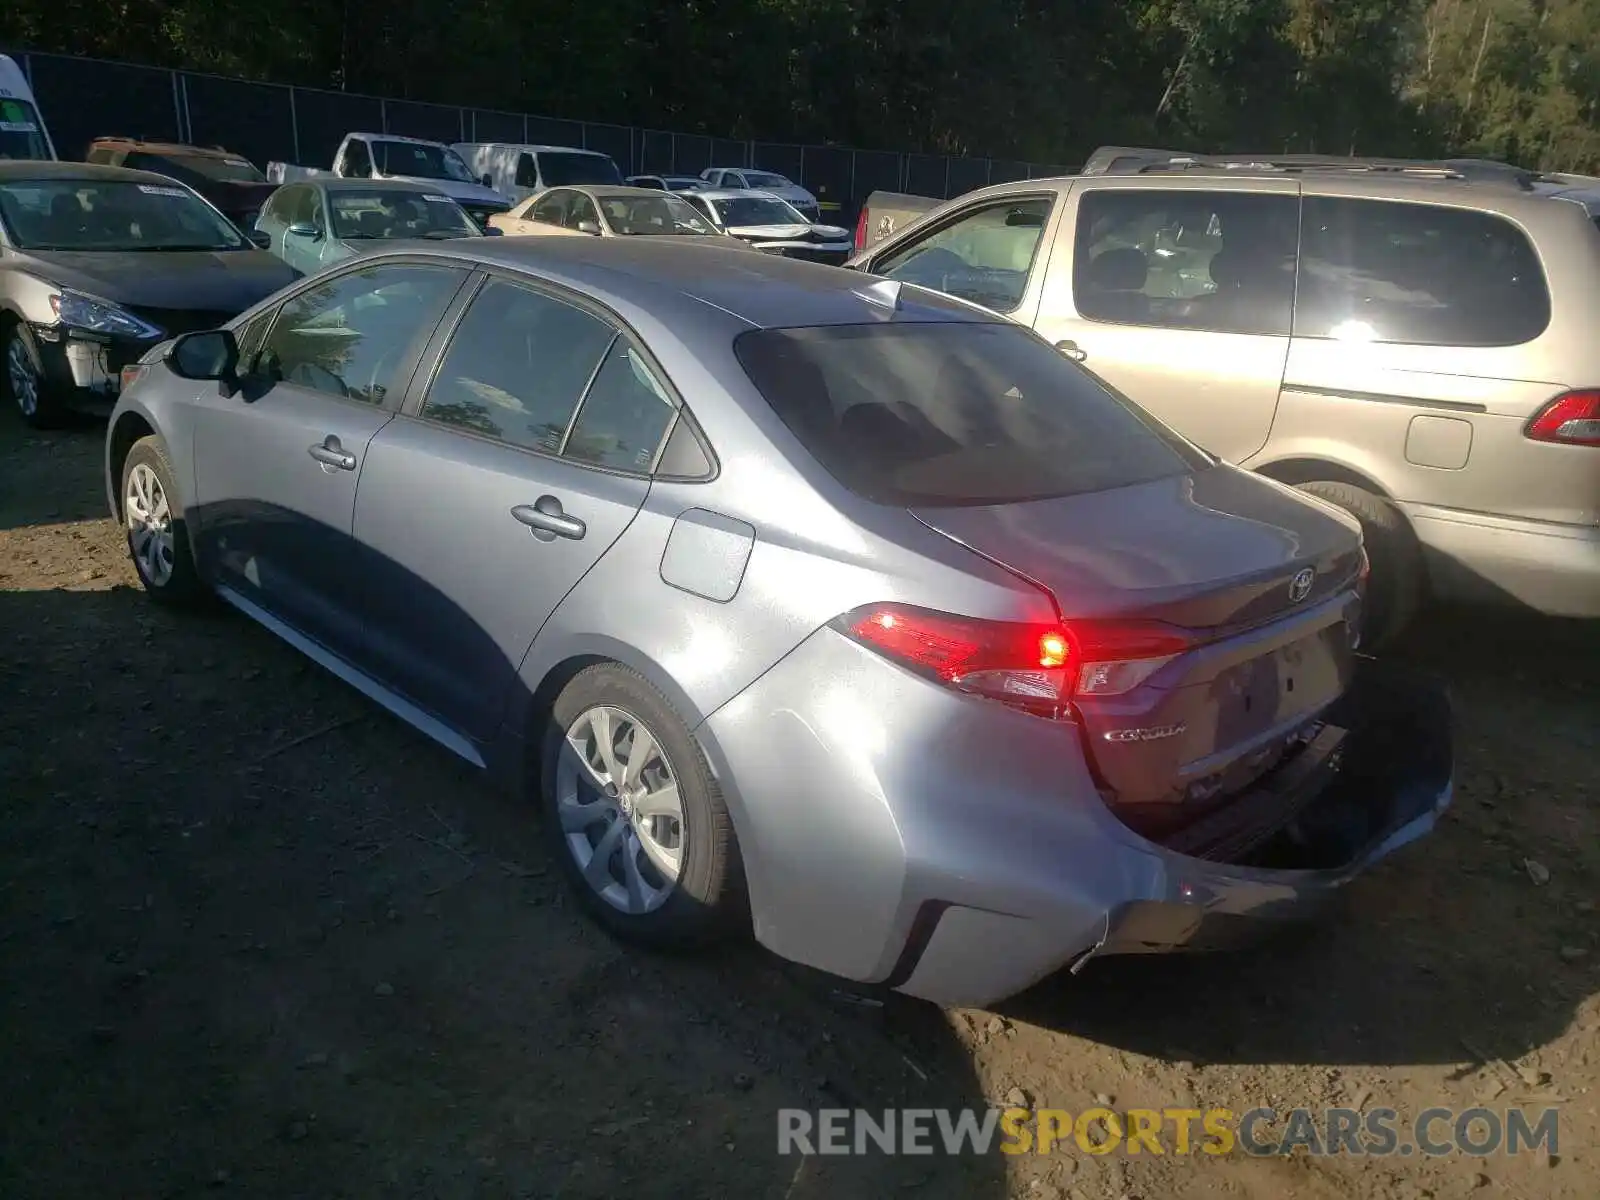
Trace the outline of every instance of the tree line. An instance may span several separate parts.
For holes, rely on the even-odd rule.
[[[737,137],[1075,164],[1101,143],[1211,150],[1496,157],[1538,168],[1600,172],[1600,0],[672,0],[285,0],[246,7],[233,0],[7,0],[0,8],[0,44],[395,97]]]

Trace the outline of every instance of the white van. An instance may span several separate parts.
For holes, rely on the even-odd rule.
[[[58,157],[24,72],[11,57],[0,55],[0,159],[54,160]]]
[[[554,146],[502,143],[456,143],[453,148],[483,183],[517,202],[552,186],[619,185],[624,181],[616,163],[609,155],[596,151]]]

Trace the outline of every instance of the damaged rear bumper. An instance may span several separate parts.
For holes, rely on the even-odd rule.
[[[757,938],[776,953],[859,982],[878,984],[944,1005],[989,1006],[1062,969],[1077,969],[1096,956],[1223,948],[1251,941],[1286,923],[1317,916],[1374,863],[1429,832],[1452,797],[1453,753],[1449,704],[1441,686],[1363,659],[1349,691],[1324,717],[1349,729],[1334,778],[1287,822],[1229,862],[1178,852],[1130,830],[1104,804],[1086,766],[1075,726],[1026,716],[927,684],[828,631],[820,631],[743,694],[708,719],[699,734],[729,800],[745,865]]]

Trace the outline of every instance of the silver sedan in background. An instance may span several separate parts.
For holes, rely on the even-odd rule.
[[[698,942],[746,925],[776,953],[840,975],[944,1003],[987,1004],[1093,955],[1224,944],[1240,932],[1314,911],[1371,862],[1428,829],[1451,793],[1449,711],[1435,688],[1384,672],[1356,652],[1365,561],[1357,529],[1336,510],[1201,453],[1023,328],[943,295],[804,262],[648,240],[546,238],[401,244],[302,281],[218,331],[187,335],[146,355],[111,418],[106,449],[107,492],[147,591],[162,603],[218,596],[458,755],[539,801],[553,851],[588,910],[615,934],[656,944]]]

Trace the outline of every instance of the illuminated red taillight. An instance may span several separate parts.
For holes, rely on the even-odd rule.
[[[131,364],[121,368],[120,375],[120,390],[125,392],[130,386],[145,374],[147,368],[141,364]]]
[[[869,213],[868,207],[864,203],[859,214],[855,229],[853,243],[854,253],[859,254],[866,248]]]
[[[952,687],[1007,702],[1037,713],[1053,713],[1074,697],[1120,695],[1138,686],[1173,658],[1197,644],[1189,632],[1154,621],[1085,620],[1059,624],[1007,622],[966,617],[901,604],[876,604],[842,616],[833,624],[848,636],[904,666]]]
[[[1600,390],[1573,390],[1557,397],[1544,407],[1528,424],[1525,431],[1527,437],[1535,441],[1580,446],[1600,446]]]

